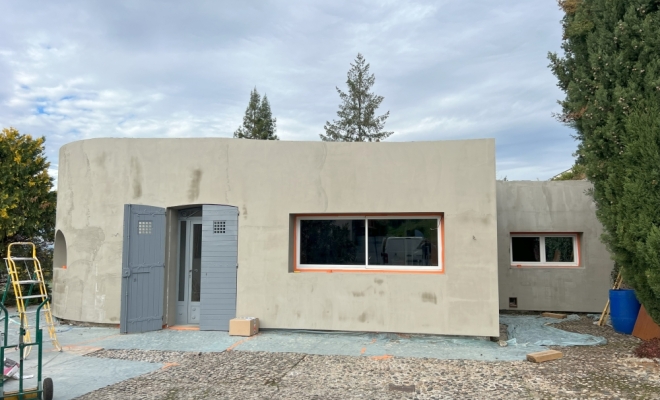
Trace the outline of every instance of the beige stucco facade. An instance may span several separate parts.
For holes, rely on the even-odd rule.
[[[124,204],[140,204],[169,208],[165,323],[172,323],[175,258],[172,252],[174,207],[192,204],[227,204],[239,208],[237,315],[259,317],[262,328],[400,332],[488,336],[498,336],[498,251],[494,139],[403,143],[342,143],[263,141],[212,138],[196,139],[91,139],[62,146],[59,159],[57,228],[66,240],[66,269],[55,265],[53,295],[55,316],[66,320],[119,324],[120,308]],[[292,272],[292,216],[297,214],[388,213],[422,213],[444,213],[444,274],[425,274]]]
[[[613,262],[606,247],[600,240],[603,229],[596,216],[596,206],[588,192],[593,186],[587,181],[497,181],[498,225],[499,287],[501,309],[577,312],[601,312],[606,302],[611,284],[610,274],[613,268]],[[579,236],[579,267],[512,267],[510,256],[510,236],[511,232],[560,233],[573,233]],[[511,308],[509,298],[515,298],[518,307]]]

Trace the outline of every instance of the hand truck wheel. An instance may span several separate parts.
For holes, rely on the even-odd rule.
[[[43,400],[52,400],[53,398],[53,382],[51,378],[45,378],[43,381],[42,385],[43,391]]]

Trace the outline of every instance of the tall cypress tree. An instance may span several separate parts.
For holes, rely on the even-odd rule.
[[[256,88],[251,91],[249,103],[244,116],[242,125],[234,133],[234,138],[240,138],[264,140],[279,140],[276,134],[276,118],[272,117],[272,112],[266,94],[262,100]]]
[[[375,75],[369,73],[370,66],[359,52],[354,63],[352,63],[347,75],[348,94],[336,88],[342,102],[337,113],[339,120],[335,120],[331,123],[327,121],[324,127],[326,134],[320,134],[322,141],[371,142],[384,140],[394,132],[383,131],[385,122],[389,115],[389,111],[378,117],[375,113],[383,100],[383,96],[379,96],[370,91],[375,82]]]
[[[561,103],[563,110],[559,120],[575,128],[578,141],[578,163],[584,167],[588,179],[594,184],[593,197],[597,206],[597,215],[605,229],[603,238],[618,265],[622,266],[624,280],[634,288],[638,297],[654,320],[660,323],[660,54],[660,3],[656,0],[559,0],[564,13],[563,24],[564,39],[562,45],[564,57],[550,53],[551,67],[559,81],[558,85],[567,95]]]

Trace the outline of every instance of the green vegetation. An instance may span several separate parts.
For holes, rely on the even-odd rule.
[[[374,114],[385,97],[376,95],[370,91],[375,82],[375,75],[369,73],[370,66],[359,52],[353,65],[353,62],[347,76],[348,94],[336,88],[342,102],[337,113],[339,120],[335,120],[331,123],[327,121],[324,127],[326,134],[319,134],[323,141],[363,142],[382,141],[394,133],[383,131],[386,120],[389,116],[389,111],[379,117]]]
[[[272,117],[272,112],[266,94],[262,99],[255,87],[251,92],[249,103],[244,116],[242,125],[234,133],[234,138],[239,138],[263,140],[279,140],[276,134],[276,118]]]
[[[46,160],[44,152],[44,137],[33,139],[30,135],[21,134],[15,128],[5,128],[0,133],[0,258],[6,257],[7,244],[19,241],[30,241],[36,244],[46,281],[52,275],[52,251],[50,245],[53,241],[55,221],[56,193],[53,189],[53,180],[48,174],[49,164]]]
[[[550,180],[554,181],[575,180],[586,180],[586,169],[584,165],[574,164],[572,168],[557,175]]]
[[[660,3],[656,0],[559,0],[564,13],[563,26],[564,37],[562,45],[564,57],[550,53],[551,67],[559,81],[558,85],[565,93],[560,120],[575,128],[578,141],[577,163],[584,168],[587,178],[595,185],[592,194],[597,206],[597,215],[606,230],[602,238],[608,246],[617,264],[623,266],[624,281],[636,290],[637,296],[656,322],[660,322],[660,54]]]

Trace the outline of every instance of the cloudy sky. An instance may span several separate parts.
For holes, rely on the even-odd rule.
[[[268,95],[282,140],[319,140],[325,121],[335,119],[339,100],[335,87],[345,88],[346,72],[359,51],[364,55],[377,79],[373,91],[385,97],[379,112],[391,111],[386,128],[395,132],[389,141],[412,141],[496,137],[498,177],[511,179],[547,179],[571,166],[576,145],[570,130],[551,116],[560,110],[556,100],[564,97],[548,67],[547,52],[560,50],[562,15],[555,0],[313,1],[147,1],[7,1],[0,2],[0,127],[13,126],[22,132],[47,137],[47,154],[56,176],[58,148],[67,142],[94,137],[231,137],[241,121],[252,87]]]

